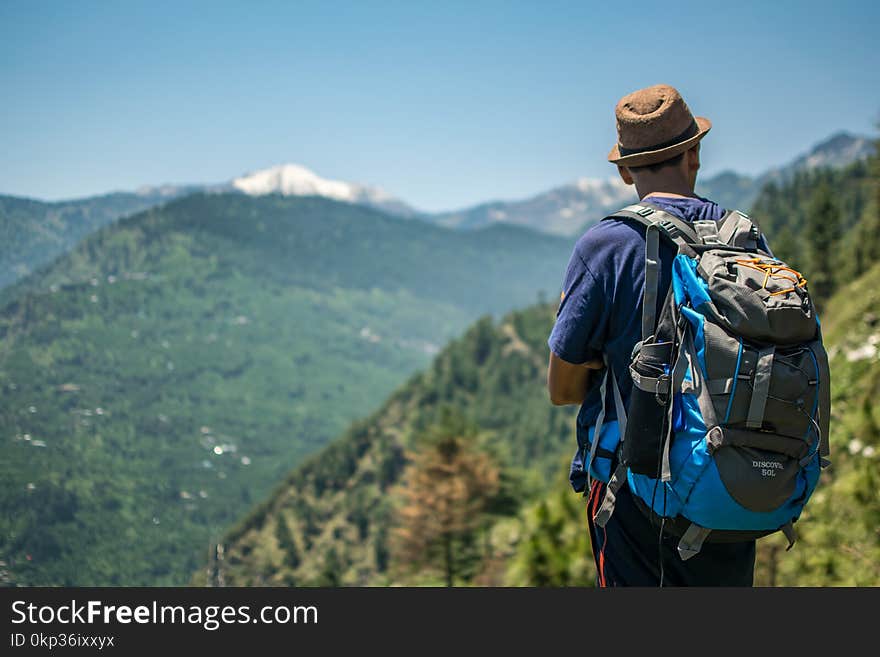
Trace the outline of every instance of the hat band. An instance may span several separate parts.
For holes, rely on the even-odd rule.
[[[690,138],[697,134],[698,128],[696,121],[692,119],[691,123],[686,130],[674,138],[663,143],[642,148],[626,148],[618,144],[618,149],[621,156],[626,156],[659,150],[673,146]]]

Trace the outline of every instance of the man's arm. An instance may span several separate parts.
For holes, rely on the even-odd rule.
[[[613,242],[604,236],[601,225],[587,231],[576,244],[567,267],[554,326],[548,341],[550,353],[547,380],[550,401],[555,405],[582,404],[593,381],[593,371],[603,368],[602,355],[608,324],[608,307],[615,291],[608,279],[607,263],[613,254]],[[601,267],[596,275],[587,265],[585,254],[596,257]]]
[[[572,364],[560,358],[551,351],[548,369],[547,385],[551,403],[555,405],[582,404],[590,386],[593,372],[605,366],[601,360],[595,360],[580,364]]]

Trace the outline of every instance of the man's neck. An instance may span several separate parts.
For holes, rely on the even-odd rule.
[[[635,187],[640,199],[642,199],[650,195],[677,198],[695,198],[694,186],[690,181],[678,176],[653,176],[646,179],[635,180]]]
[[[667,192],[649,192],[641,196],[642,200],[643,199],[649,196],[661,197],[678,198],[696,198],[696,194],[692,192],[691,193],[683,194]]]

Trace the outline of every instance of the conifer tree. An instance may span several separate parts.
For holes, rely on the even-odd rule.
[[[414,569],[441,567],[446,585],[453,586],[458,572],[458,550],[482,523],[483,513],[499,486],[499,470],[488,455],[474,449],[468,440],[458,435],[444,435],[420,451],[409,455],[410,463],[404,471],[403,484],[398,491],[404,502],[397,515],[397,526],[394,532],[393,556],[396,563]]]
[[[867,202],[862,210],[860,218],[851,236],[852,244],[853,262],[849,272],[852,277],[857,277],[864,273],[880,260],[880,139],[876,139],[875,144],[875,152],[869,159],[867,163],[870,189]]]
[[[292,534],[283,513],[279,515],[275,535],[280,547],[284,553],[284,561],[285,565],[292,569],[296,569],[300,564],[300,558],[298,550]]]
[[[834,289],[836,282],[834,257],[835,247],[840,238],[840,212],[833,196],[831,187],[823,180],[813,190],[807,212],[806,236],[809,252],[809,270],[807,276],[812,294],[819,305],[829,298]]]
[[[342,578],[343,564],[335,548],[331,546],[326,552],[323,565],[318,580],[318,585],[328,587],[339,587],[342,582]]]
[[[557,479],[548,495],[525,511],[518,534],[519,540],[512,558],[506,584],[516,586],[548,586],[557,587],[594,585],[596,581],[594,564],[584,519],[584,499],[572,493],[566,472]]]

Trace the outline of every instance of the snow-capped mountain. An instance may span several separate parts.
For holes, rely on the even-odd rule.
[[[394,215],[409,218],[421,215],[415,209],[380,188],[342,181],[323,178],[305,166],[293,163],[286,163],[250,172],[224,183],[200,184],[143,186],[134,191],[138,197],[155,199],[162,202],[193,193],[223,193],[238,192],[253,196],[276,194],[287,196],[321,196],[335,200],[374,207]]]
[[[602,214],[612,211],[637,200],[633,187],[625,185],[619,178],[598,179],[582,178],[572,183],[561,186],[527,199],[509,202],[501,201],[491,202],[458,211],[436,215],[431,219],[442,225],[460,228],[477,228],[491,223],[502,222],[524,225],[546,232],[562,235],[570,235],[578,231],[587,221],[600,219]]]
[[[354,183],[323,178],[304,166],[297,164],[288,163],[275,166],[246,174],[231,181],[229,185],[232,189],[251,195],[279,194],[287,196],[297,196],[316,195],[347,202],[368,205],[402,216],[414,216],[417,212],[380,188]]]
[[[316,195],[351,202],[386,200],[390,196],[384,191],[346,182],[322,178],[306,167],[296,164],[282,164],[250,173],[234,179],[231,183],[232,187],[250,195],[262,195],[274,193],[296,196],[307,195]]]

